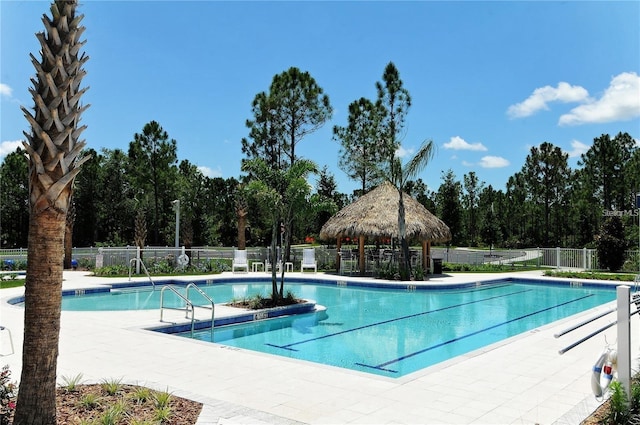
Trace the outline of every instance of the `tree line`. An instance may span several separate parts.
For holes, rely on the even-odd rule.
[[[401,133],[412,99],[403,84],[397,69],[391,62],[385,69],[374,100],[359,98],[349,105],[346,125],[333,127],[334,138],[341,145],[337,158],[340,167],[359,187],[351,194],[340,193],[334,176],[324,167],[298,155],[296,145],[331,118],[332,108],[328,97],[310,74],[294,67],[274,77],[269,89],[256,95],[252,103],[252,117],[246,120],[247,134],[238,157],[244,174],[235,178],[212,178],[204,175],[193,163],[177,158],[177,143],[157,121],[151,121],[131,137],[127,150],[115,149],[87,150],[83,155],[89,157],[75,181],[69,217],[73,246],[173,245],[175,232],[175,199],[180,201],[180,244],[187,246],[268,246],[286,236],[289,244],[316,241],[321,227],[332,214],[393,175],[389,160],[400,145]],[[635,198],[640,191],[640,149],[629,133],[596,136],[590,149],[582,155],[575,170],[568,165],[568,154],[548,141],[531,148],[520,171],[509,178],[503,190],[484,183],[473,170],[459,178],[450,170],[442,170],[440,187],[432,190],[420,178],[402,181],[402,189],[443,220],[452,229],[452,245],[515,248],[536,246],[591,247],[607,214],[621,217],[629,247],[637,243],[638,221]],[[29,215],[28,161],[22,148],[6,156],[0,167],[0,245],[4,248],[27,247]],[[316,178],[315,188],[306,183],[313,174]]]

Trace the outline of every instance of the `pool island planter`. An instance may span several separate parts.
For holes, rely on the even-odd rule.
[[[225,308],[237,310],[237,314],[232,314],[219,318],[214,318],[214,329],[217,327],[239,324],[294,315],[299,315],[311,313],[323,309],[313,300],[302,300],[304,301],[291,305],[274,307],[263,309],[254,310],[243,308],[230,307],[226,304],[222,304]],[[191,331],[191,323],[188,319],[180,323],[166,323],[162,325],[146,328],[150,330],[158,332],[171,334],[187,332]],[[194,330],[199,330],[211,328],[211,320],[200,320],[195,322],[194,326]]]

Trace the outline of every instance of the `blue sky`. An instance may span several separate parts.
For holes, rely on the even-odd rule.
[[[338,181],[338,191],[349,193],[358,186],[338,168],[339,143],[332,140],[333,125],[346,125],[348,104],[361,97],[376,98],[375,86],[388,62],[394,62],[413,100],[402,141],[402,153],[412,153],[428,138],[437,145],[436,155],[420,176],[433,191],[438,189],[443,171],[452,169],[459,180],[471,170],[496,189],[504,189],[508,178],[521,169],[530,148],[548,140],[570,154],[570,165],[575,168],[579,157],[599,135],[626,132],[640,140],[640,1],[612,2],[505,2],[413,1],[409,2],[181,1],[82,1],[78,12],[85,14],[85,51],[90,57],[83,85],[91,87],[82,100],[90,105],[81,122],[89,127],[83,134],[90,148],[128,149],[129,141],[151,120],[158,121],[178,145],[178,157],[199,166],[207,176],[239,177],[241,157],[240,140],[249,134],[244,122],[251,117],[251,102],[257,93],[268,90],[272,77],[294,66],[310,73],[329,96],[334,110],[332,121],[299,143],[297,153],[328,167]],[[1,35],[0,87],[1,101],[0,158],[14,150],[28,124],[18,106],[34,106],[28,90],[34,71],[28,53],[38,54],[39,46],[34,34],[44,29],[40,16],[48,11],[48,1],[0,0]]]

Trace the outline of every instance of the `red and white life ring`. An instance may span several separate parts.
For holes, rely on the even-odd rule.
[[[602,397],[613,380],[617,367],[617,351],[607,348],[600,356],[593,367],[593,371],[591,379],[591,385],[594,395],[598,398]]]

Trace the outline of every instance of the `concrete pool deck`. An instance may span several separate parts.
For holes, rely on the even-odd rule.
[[[198,424],[545,424],[577,424],[599,406],[591,392],[590,381],[592,367],[606,344],[616,342],[615,326],[561,356],[558,350],[614,320],[615,314],[608,315],[559,339],[553,338],[555,333],[610,307],[606,305],[542,327],[397,379],[382,377],[148,331],[142,328],[159,325],[159,310],[112,312],[62,312],[58,369],[58,380],[82,373],[86,382],[123,378],[123,382],[143,385],[201,402],[204,406]],[[0,366],[9,365],[14,381],[20,378],[23,334],[23,308],[6,303],[9,299],[23,294],[23,288],[0,289],[0,324],[11,330],[16,353],[0,358]],[[429,283],[450,284],[513,277],[539,277],[537,273],[455,274],[431,278]],[[77,289],[125,281],[91,276],[87,272],[64,271],[63,289]],[[638,317],[632,317],[632,368],[637,368],[638,348]],[[9,351],[7,332],[0,332],[0,355]],[[231,313],[223,307],[216,306],[216,317]],[[318,274],[314,277],[336,280],[336,276]],[[248,277],[225,272],[224,277]],[[184,314],[174,312],[177,320],[183,320]]]

